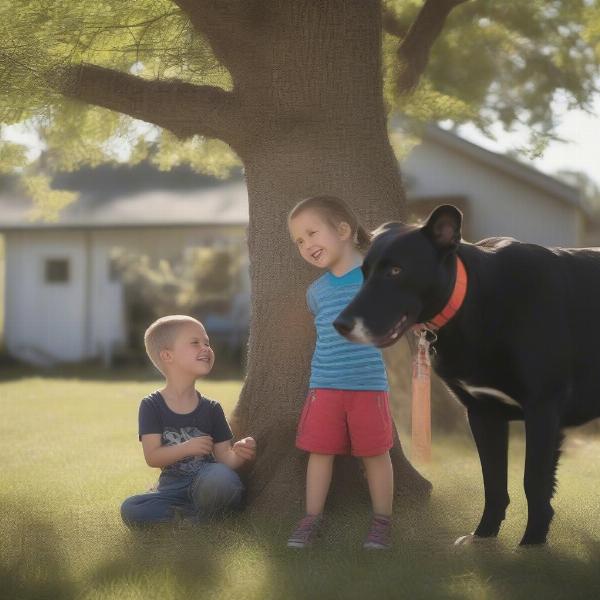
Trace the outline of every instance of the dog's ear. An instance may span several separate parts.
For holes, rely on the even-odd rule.
[[[386,222],[381,225],[371,232],[371,241],[383,234],[392,231],[398,233],[404,232],[408,229],[407,225],[401,222]]]
[[[462,214],[454,205],[443,205],[438,207],[431,213],[422,229],[423,233],[433,242],[435,246],[442,250],[455,250],[460,242],[461,238]]]

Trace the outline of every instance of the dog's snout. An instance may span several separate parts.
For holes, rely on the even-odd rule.
[[[353,330],[354,326],[354,319],[342,316],[339,316],[333,323],[334,328],[343,336],[347,336]]]

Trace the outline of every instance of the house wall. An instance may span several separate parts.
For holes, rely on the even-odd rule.
[[[491,236],[511,236],[523,241],[552,246],[578,246],[584,243],[582,213],[577,207],[502,172],[462,154],[425,139],[405,160],[402,165],[408,197],[449,196],[465,196],[470,204],[469,223],[472,241]]]
[[[187,248],[210,245],[245,244],[245,228],[241,226],[228,227],[188,227],[68,231],[48,231],[32,230],[6,233],[6,272],[5,341],[7,350],[13,355],[27,361],[40,364],[64,361],[76,361],[99,357],[108,362],[113,352],[125,341],[124,299],[121,282],[111,281],[110,268],[112,249],[119,248],[159,258],[173,258]],[[44,267],[46,258],[68,258],[70,262],[70,278],[68,283],[49,284],[44,281]],[[247,289],[246,273],[242,288]]]
[[[77,360],[86,357],[86,347],[89,337],[89,328],[86,323],[84,310],[86,297],[89,290],[86,265],[88,258],[86,251],[86,235],[81,232],[37,232],[33,235],[27,232],[8,232],[5,237],[6,248],[5,339],[6,348],[13,355],[34,363],[49,363],[57,359],[66,361]],[[69,282],[64,283],[46,283],[44,276],[45,259],[69,258],[70,270]]]

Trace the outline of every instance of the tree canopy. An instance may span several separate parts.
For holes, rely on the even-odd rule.
[[[138,0],[130,4],[109,0],[0,0],[0,80],[3,94],[0,98],[0,124],[23,124],[35,130],[45,146],[44,163],[23,180],[29,194],[54,211],[72,199],[72,195],[49,190],[49,175],[59,170],[72,170],[84,165],[126,159],[134,163],[147,158],[164,170],[185,162],[200,171],[224,177],[239,161],[219,131],[219,119],[229,119],[227,111],[211,109],[216,105],[226,108],[236,77],[226,68],[228,45],[237,45],[247,51],[246,69],[260,68],[253,41],[266,24],[277,20],[278,3],[273,0],[197,1],[203,24],[193,23],[185,0]],[[447,118],[457,124],[472,121],[485,132],[490,124],[499,120],[508,128],[524,123],[532,133],[532,145],[551,137],[557,120],[552,101],[561,96],[573,107],[587,108],[596,89],[600,56],[600,6],[591,0],[535,0],[521,4],[508,0],[383,0],[382,41],[385,96],[389,118],[400,116],[413,125]],[[135,96],[138,86],[180,80],[177,98],[169,92],[155,95],[157,105],[121,112],[118,97],[108,110],[69,97],[69,83],[80,64],[129,75],[126,93]],[[213,124],[192,131],[178,124],[178,104],[188,98],[201,108],[206,97]],[[0,144],[0,171],[19,171],[28,160],[25,147],[4,140]],[[217,47],[212,32],[224,33]],[[123,140],[131,151],[123,157]]]

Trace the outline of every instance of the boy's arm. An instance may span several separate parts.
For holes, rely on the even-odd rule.
[[[249,460],[254,460],[256,453],[256,442],[251,436],[238,441],[232,447],[231,440],[228,440],[214,444],[213,449],[213,453],[216,460],[228,466],[233,469],[237,469]]]
[[[145,460],[149,466],[160,468],[168,466],[178,461],[190,456],[201,456],[212,453],[213,448],[213,442],[212,437],[208,436],[195,437],[175,445],[162,445],[162,438],[161,434],[155,433],[141,435],[142,444]]]
[[[214,402],[213,409],[213,426],[211,431],[216,441],[213,447],[213,454],[216,460],[228,466],[233,469],[236,469],[243,465],[246,461],[254,459],[256,452],[256,441],[251,437],[247,437],[231,445],[232,433],[220,404]]]

